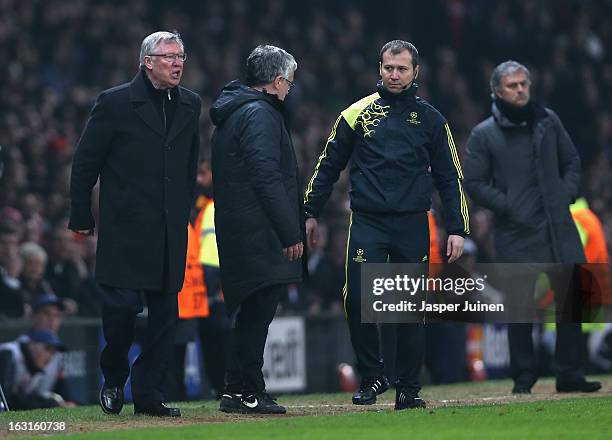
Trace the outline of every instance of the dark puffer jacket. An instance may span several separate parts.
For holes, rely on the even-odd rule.
[[[283,103],[274,96],[243,85],[236,80],[226,86],[210,111],[211,118],[216,127],[212,140],[212,164],[215,206],[215,223],[223,289],[229,314],[252,292],[268,286],[298,282],[302,280],[302,261],[288,262],[281,249],[303,241],[304,236],[302,198],[298,180],[297,163],[285,116]]]

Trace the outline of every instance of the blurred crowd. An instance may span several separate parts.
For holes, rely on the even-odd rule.
[[[66,230],[71,160],[78,137],[99,91],[129,80],[137,73],[139,48],[143,37],[159,29],[177,29],[185,40],[187,56],[183,85],[201,94],[204,104],[201,121],[202,157],[208,157],[211,129],[208,108],[224,84],[243,75],[243,61],[255,45],[267,42],[286,48],[298,61],[295,84],[289,98],[292,131],[303,181],[307,183],[337,114],[354,101],[373,92],[378,76],[378,51],[386,41],[397,38],[411,40],[421,52],[420,95],[429,100],[448,118],[460,155],[471,128],[490,114],[489,74],[497,63],[512,58],[531,68],[535,98],[559,113],[583,160],[583,194],[603,222],[608,243],[612,242],[612,113],[612,55],[605,43],[612,41],[612,2],[608,0],[445,0],[389,2],[353,0],[293,2],[278,0],[222,0],[162,2],[158,0],[0,0],[0,46],[6,57],[0,76],[2,111],[0,115],[0,139],[6,168],[0,181],[0,316],[27,317],[38,295],[56,293],[67,315],[98,316],[92,272],[95,266],[95,237],[77,238]],[[348,212],[348,179],[343,175],[324,214],[325,236],[310,258],[311,269],[318,274],[306,285],[289,291],[285,307],[317,313],[325,310],[340,311]],[[491,215],[472,205],[472,237],[483,261],[491,257]]]

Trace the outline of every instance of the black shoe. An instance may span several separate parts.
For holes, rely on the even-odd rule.
[[[99,395],[99,402],[102,409],[104,413],[109,414],[119,414],[123,408],[124,402],[124,396],[123,389],[119,387],[107,387],[106,383],[102,388]]]
[[[556,382],[556,388],[557,392],[561,393],[578,392],[588,393],[595,392],[601,389],[602,385],[600,381],[594,381],[590,382],[585,379],[577,382]]]
[[[531,387],[520,385],[515,384],[512,390],[512,394],[531,394]]]
[[[389,387],[388,379],[384,376],[380,376],[378,377],[364,377],[361,382],[360,388],[352,397],[353,404],[358,405],[370,405],[376,403],[377,398],[376,396],[385,392]]]
[[[149,403],[144,405],[140,405],[134,404],[134,412],[137,416],[139,414],[157,417],[180,417],[181,415],[180,409],[166,406],[166,404],[162,402],[156,402],[154,403]]]
[[[221,397],[220,403],[219,410],[226,413],[245,413],[242,403],[242,394],[238,394],[226,392]]]
[[[242,409],[242,413],[247,414],[286,414],[286,408],[277,404],[276,399],[271,396],[264,391],[257,393],[243,396],[241,401]]]
[[[398,388],[396,391],[395,410],[399,410],[419,408],[426,408],[426,403],[423,399],[419,397],[418,391],[416,391],[406,388]]]
[[[515,379],[514,384],[512,391],[513,394],[530,394],[532,388],[537,381],[537,377],[531,374],[524,374]]]

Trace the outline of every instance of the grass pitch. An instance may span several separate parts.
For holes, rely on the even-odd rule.
[[[333,394],[282,396],[278,401],[289,408],[286,416],[262,416],[230,415],[218,412],[218,402],[187,402],[179,404],[183,414],[183,418],[170,420],[133,415],[132,405],[126,405],[120,416],[105,416],[97,406],[9,413],[0,413],[0,436],[60,438],[70,434],[69,438],[102,439],[141,439],[154,440],[198,438],[209,439],[303,439],[332,440],[428,438],[455,439],[472,438],[521,438],[556,439],[571,438],[612,439],[612,375],[598,378],[604,382],[603,391],[593,394],[558,394],[554,392],[554,383],[550,379],[539,381],[530,396],[514,396],[510,394],[511,385],[510,381],[501,381],[426,387],[421,394],[429,402],[429,408],[422,410],[393,411],[394,392],[390,390],[381,397],[375,406],[351,406],[349,394]],[[66,431],[9,431],[10,423],[40,421],[66,422]]]

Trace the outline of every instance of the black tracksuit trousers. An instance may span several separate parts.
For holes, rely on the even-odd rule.
[[[361,265],[369,263],[421,263],[426,255],[429,259],[429,229],[427,213],[375,214],[354,212],[351,217],[347,247],[346,266],[346,282],[343,293],[345,309],[353,348],[357,358],[357,369],[362,377],[384,375],[384,368],[379,341],[380,336],[377,324],[361,322]],[[393,342],[394,346],[384,352],[395,353],[395,375],[397,379],[396,386],[412,388],[417,391],[420,389],[419,376],[424,356],[424,328],[422,324],[382,324],[382,345],[386,339]]]

